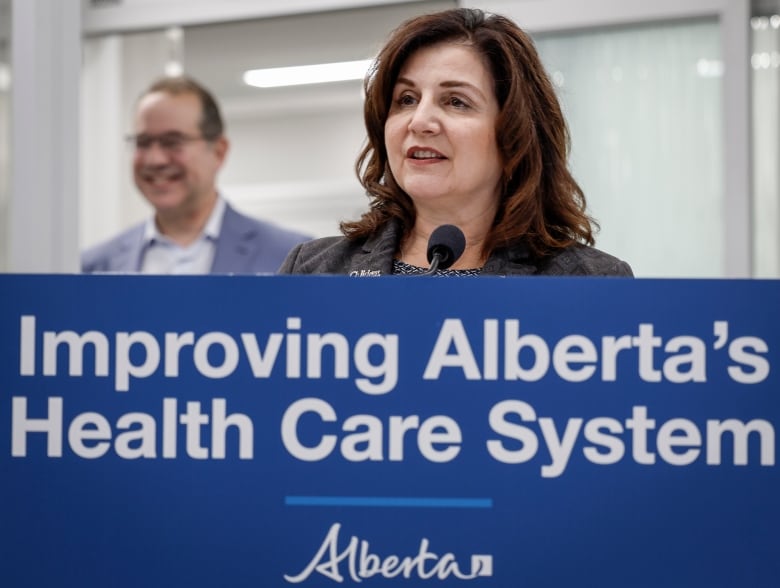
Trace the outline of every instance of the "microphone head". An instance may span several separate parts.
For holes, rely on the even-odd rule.
[[[439,269],[447,269],[462,255],[465,249],[466,241],[465,236],[461,230],[455,225],[441,225],[434,230],[431,235],[428,242],[427,255],[428,261],[432,262],[435,254],[438,254],[440,259],[438,266]]]

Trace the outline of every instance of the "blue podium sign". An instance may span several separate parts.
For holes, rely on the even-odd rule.
[[[0,586],[157,587],[380,586],[611,587],[775,587],[780,585],[780,475],[777,464],[777,428],[780,423],[780,281],[658,280],[590,278],[442,279],[397,277],[370,279],[319,276],[199,277],[1,275],[0,280]]]

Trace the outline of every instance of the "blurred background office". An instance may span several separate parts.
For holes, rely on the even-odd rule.
[[[146,205],[133,186],[125,135],[131,131],[133,104],[144,87],[157,75],[186,72],[207,85],[222,103],[232,149],[218,182],[228,200],[242,211],[318,236],[337,234],[340,219],[357,217],[367,204],[352,168],[364,138],[360,79],[267,88],[247,85],[245,72],[256,69],[369,60],[391,29],[412,15],[463,5],[508,15],[533,35],[562,100],[572,134],[572,167],[602,228],[596,245],[630,262],[638,277],[780,277],[780,0],[424,0],[405,2],[382,0],[235,0],[229,3],[206,0],[0,0],[0,272],[77,272],[79,251],[148,216]]]

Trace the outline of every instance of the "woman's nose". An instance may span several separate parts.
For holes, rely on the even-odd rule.
[[[422,134],[436,134],[440,129],[440,124],[438,112],[434,104],[429,100],[423,99],[418,104],[412,114],[409,124],[409,131]]]

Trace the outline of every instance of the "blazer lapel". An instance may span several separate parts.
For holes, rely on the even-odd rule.
[[[348,272],[350,276],[365,277],[372,277],[392,274],[393,261],[398,244],[400,232],[397,221],[391,219],[377,234],[369,238],[363,246],[361,252],[352,258]]]
[[[141,261],[144,248],[144,240],[145,226],[143,223],[131,229],[117,245],[117,249],[113,257],[112,264],[114,267],[109,268],[109,271],[130,272],[138,272],[141,268]]]
[[[253,224],[249,223],[228,204],[226,206],[217,244],[212,269],[212,273],[234,273],[248,271],[253,244],[258,237],[258,230]]]

